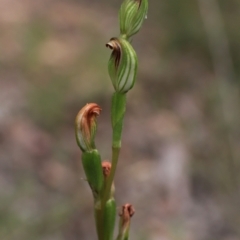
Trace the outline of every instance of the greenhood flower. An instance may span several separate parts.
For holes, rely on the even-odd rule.
[[[140,29],[142,25],[144,20],[147,16],[148,6],[148,0],[126,0],[122,3],[119,14],[120,30],[122,36],[126,36],[128,38],[137,33]]]
[[[135,51],[127,40],[123,39],[113,38],[105,45],[108,47],[112,50],[112,53],[109,60],[108,67],[108,71],[113,85],[116,92],[123,93],[125,93],[129,91],[134,85],[136,79],[136,75],[138,64],[137,56]]]
[[[78,145],[81,149],[83,152],[95,150],[95,145],[94,141],[97,127],[96,121],[96,117],[99,116],[101,109],[97,104],[93,103],[89,103],[84,106],[79,112],[76,117],[75,124],[75,130],[76,140]]]

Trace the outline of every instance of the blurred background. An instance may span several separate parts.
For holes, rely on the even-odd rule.
[[[150,0],[148,16],[141,31],[135,36],[132,43],[139,57],[139,69],[137,82],[133,90],[129,92],[121,154],[115,182],[118,207],[130,201],[137,211],[132,220],[130,240],[240,240],[240,114],[239,110],[240,60],[240,0]],[[84,178],[81,162],[81,153],[75,142],[74,129],[74,120],[77,113],[86,103],[97,102],[103,109],[98,121],[97,146],[104,160],[111,157],[110,101],[113,90],[107,72],[107,63],[111,52],[105,46],[109,39],[119,34],[117,15],[121,0],[91,0],[0,0],[0,223],[0,240],[92,240],[97,239],[95,234],[91,193]]]

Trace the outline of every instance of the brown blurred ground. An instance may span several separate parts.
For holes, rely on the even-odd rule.
[[[240,186],[239,182],[240,130],[239,126],[240,22],[240,5],[238,0],[207,0],[157,1],[151,0],[148,18],[139,34],[134,37],[133,44],[139,56],[139,72],[135,87],[128,95],[128,107],[125,122],[121,155],[115,183],[117,204],[132,203],[136,210],[132,223],[131,239],[146,240],[236,240],[240,238]],[[104,109],[98,120],[97,146],[105,160],[110,158],[111,135],[110,122],[110,103],[112,88],[107,72],[107,63],[110,53],[104,44],[112,37],[118,35],[117,11],[122,1],[108,1],[20,0],[0,0],[0,187],[0,240],[92,240],[96,238],[93,221],[91,194],[85,181],[80,159],[81,153],[75,142],[73,123],[78,110],[87,102],[96,102]]]

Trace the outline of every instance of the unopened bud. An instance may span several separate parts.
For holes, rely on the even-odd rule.
[[[109,176],[110,175],[111,167],[111,163],[107,161],[103,161],[102,164],[102,166],[103,174],[105,178]]]
[[[109,174],[110,176],[111,168],[111,163],[107,161],[103,161],[102,164],[102,168],[104,179],[104,184],[106,185],[108,180]],[[114,183],[112,183],[111,190],[111,196],[112,198],[115,192],[115,188]]]
[[[138,64],[137,56],[135,51],[131,45],[128,41],[124,39],[113,38],[105,45],[108,47],[112,50],[112,53],[109,60],[108,67],[108,71],[113,85],[116,92],[123,93],[125,93],[129,91],[134,85],[136,79],[136,75]]]
[[[78,145],[81,149],[84,152],[89,151],[93,151],[91,150],[95,149],[95,145],[94,141],[97,127],[96,121],[96,117],[99,116],[101,109],[97,104],[93,103],[89,103],[84,106],[79,112],[76,117],[75,124],[75,130],[76,140]]]
[[[140,29],[143,23],[143,22],[147,15],[148,7],[148,0],[124,0],[124,1],[121,6],[119,14],[120,30],[122,36],[126,36],[128,38],[137,33]]]
[[[132,205],[127,203],[128,204],[123,205],[121,210],[119,214],[120,218],[119,227],[119,233],[117,239],[118,240],[128,240],[128,239],[130,224],[131,217],[134,215],[135,211]]]

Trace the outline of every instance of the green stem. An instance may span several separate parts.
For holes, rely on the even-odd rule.
[[[104,205],[107,200],[108,200],[111,194],[111,188],[115,174],[118,161],[118,159],[121,147],[121,139],[123,123],[126,107],[126,94],[119,93],[115,92],[113,95],[112,100],[112,110],[111,115],[113,132],[112,143],[112,163],[110,175],[106,184],[104,191],[103,198]]]
[[[104,230],[103,225],[105,220],[104,211],[107,202],[111,197],[111,188],[116,170],[120,148],[112,148],[112,165],[110,174],[106,183],[102,197],[101,205],[101,209],[99,213],[98,214],[97,222],[98,236],[99,240],[106,240],[105,237],[106,234],[104,233],[103,228]]]
[[[113,133],[112,140],[112,147],[115,148],[121,148],[121,137],[123,125],[123,122],[126,109],[126,93],[120,93],[116,92],[113,94],[112,101],[111,117]]]
[[[120,152],[120,148],[116,148],[112,147],[112,163],[111,170],[108,181],[107,182],[106,189],[107,201],[110,198],[111,194],[111,188],[114,178],[117,166],[119,154]]]
[[[103,226],[102,222],[103,224],[102,217],[102,211],[103,213],[102,209],[99,209],[99,208],[95,206],[95,221],[96,227],[98,238],[98,240],[103,240],[103,227],[102,224]]]
[[[101,199],[101,217],[100,217],[102,224],[104,221],[104,210],[107,202],[111,196],[111,188],[114,178],[117,166],[118,160],[119,155],[121,147],[121,137],[123,124],[124,116],[126,108],[126,94],[122,94],[117,92],[113,94],[112,101],[112,110],[111,114],[112,122],[113,133],[112,144],[112,162],[111,171],[105,186],[103,192]],[[104,232],[101,231],[100,235],[99,240],[105,240],[104,237]]]

